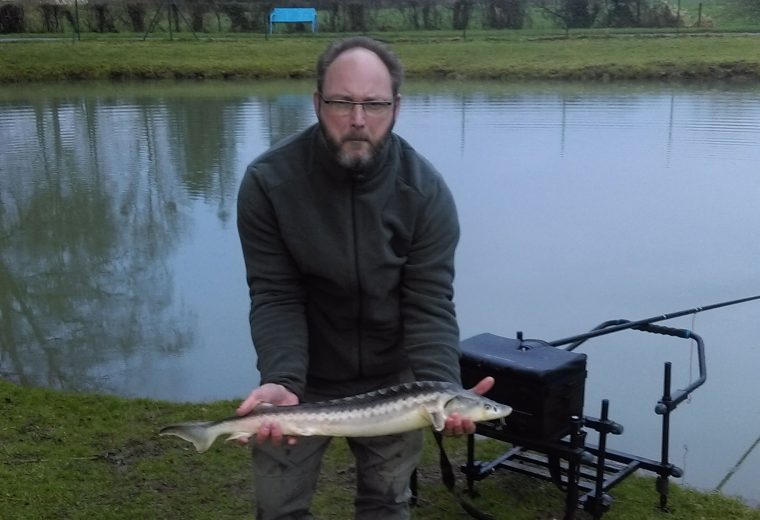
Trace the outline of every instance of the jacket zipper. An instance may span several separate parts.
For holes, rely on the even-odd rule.
[[[363,298],[362,299],[363,291],[359,255],[359,241],[357,221],[356,194],[357,189],[356,184],[356,179],[351,179],[351,208],[352,230],[353,244],[354,264],[357,288],[358,311],[356,328],[357,340],[357,347],[358,367],[359,377],[363,377],[363,352],[362,345]]]

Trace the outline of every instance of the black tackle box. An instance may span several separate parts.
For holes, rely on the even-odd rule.
[[[572,416],[582,417],[586,374],[586,355],[557,348],[539,340],[515,339],[484,333],[465,340],[461,342],[462,355],[460,361],[464,388],[470,388],[486,376],[493,376],[497,382],[485,396],[513,407],[513,412],[506,420],[505,432],[520,437],[537,440],[553,440],[561,438],[570,432]]]

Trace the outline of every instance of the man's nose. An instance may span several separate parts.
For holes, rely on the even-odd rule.
[[[350,121],[352,126],[356,127],[360,127],[364,126],[366,114],[363,105],[359,104],[354,104],[350,116]]]

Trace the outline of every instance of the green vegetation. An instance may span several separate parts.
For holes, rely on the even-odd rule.
[[[758,22],[760,13],[756,0],[551,0],[384,0],[380,2],[363,2],[359,0],[312,0],[308,5],[317,9],[320,30],[328,32],[366,32],[507,29],[568,28],[679,27],[726,28]],[[73,3],[50,0],[6,0],[0,4],[0,33],[11,34],[39,32],[53,34],[79,29],[82,33],[130,33],[193,31],[197,33],[265,33],[268,29],[268,16],[274,4],[269,0],[220,0],[212,2],[193,0],[171,5],[138,0],[116,0]],[[278,25],[278,33],[303,33],[311,30],[307,24]],[[303,6],[303,2],[281,0],[275,4],[280,8],[292,5]]]
[[[87,3],[75,13],[70,5],[48,1],[14,0],[3,5],[0,15],[0,45],[0,83],[67,80],[296,78],[311,77],[316,56],[330,40],[350,34],[367,34],[389,42],[405,62],[409,77],[506,80],[543,79],[620,80],[637,79],[760,79],[760,13],[755,0],[519,0],[389,0],[378,4],[343,0],[312,3],[318,8],[320,32],[313,34],[302,24],[278,25],[274,35],[267,35],[267,16],[272,5],[262,0],[206,2],[188,1],[170,16],[165,8],[157,18],[155,8],[140,0],[119,0]]]
[[[4,519],[130,519],[134,518],[235,519],[252,517],[250,462],[246,448],[219,442],[207,453],[198,455],[189,444],[178,439],[157,437],[156,431],[168,423],[185,420],[218,418],[230,415],[237,403],[180,404],[94,395],[71,394],[36,388],[25,388],[0,380],[0,482],[0,510]],[[760,511],[718,494],[697,492],[672,484],[670,502],[672,513],[664,514],[656,508],[658,500],[651,477],[631,477],[612,492],[615,500],[605,519],[648,520],[746,519],[760,520]],[[477,484],[481,494],[471,502],[498,518],[517,520],[561,518],[564,494],[548,483],[502,471]],[[314,509],[321,519],[347,519],[351,506],[353,470],[345,443],[336,439],[329,452]],[[420,502],[412,518],[442,520],[467,518],[440,481],[434,444],[430,438],[420,472]],[[446,439],[454,465],[464,462],[464,439]],[[494,441],[484,441],[478,445],[478,455],[485,458],[497,455],[504,446]],[[459,488],[465,484],[457,471]],[[585,513],[579,513],[578,519],[591,518]]]
[[[585,30],[574,32],[569,39],[555,32],[512,32],[484,31],[471,34],[464,40],[454,32],[387,33],[380,36],[390,42],[405,64],[409,77],[464,79],[574,79],[597,80],[648,79],[760,79],[760,34],[728,33],[650,33]],[[315,57],[336,34],[281,36],[266,39],[261,35],[223,39],[183,40],[106,38],[73,42],[69,40],[0,43],[0,83],[36,81],[96,79],[118,80],[131,79],[175,79],[304,78],[313,75]]]

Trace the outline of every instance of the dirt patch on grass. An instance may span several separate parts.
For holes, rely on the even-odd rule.
[[[129,467],[133,466],[146,458],[157,457],[164,454],[164,450],[157,441],[149,439],[128,439],[123,446],[113,449],[109,449],[101,452],[99,458],[107,463],[122,467]]]

